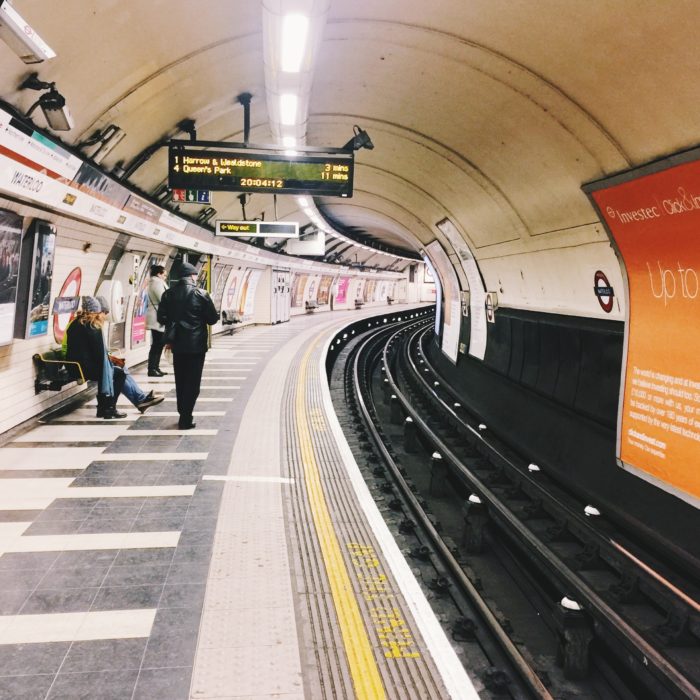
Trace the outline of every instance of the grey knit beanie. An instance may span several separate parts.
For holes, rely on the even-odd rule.
[[[84,312],[91,313],[96,313],[101,312],[102,308],[99,301],[95,297],[89,296],[82,296],[82,308]]]

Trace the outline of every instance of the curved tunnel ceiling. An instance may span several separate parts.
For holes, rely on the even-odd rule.
[[[441,235],[435,224],[446,216],[453,221],[479,260],[488,286],[500,290],[511,305],[537,306],[545,292],[554,308],[576,308],[560,268],[572,249],[583,260],[614,260],[605,235],[581,187],[582,183],[697,144],[700,54],[694,34],[700,6],[693,3],[588,2],[584,5],[556,0],[514,3],[506,0],[444,0],[428,5],[410,0],[331,0],[314,72],[308,115],[307,145],[342,146],[356,123],[368,131],[376,148],[356,152],[355,194],[351,200],[319,198],[320,211],[345,229],[414,252]],[[13,4],[59,55],[36,67],[42,80],[53,81],[68,100],[77,127],[57,135],[73,146],[111,123],[120,126],[128,135],[102,163],[107,169],[128,163],[153,142],[177,133],[176,124],[185,118],[196,119],[198,139],[242,141],[243,112],[235,97],[242,92],[253,93],[250,142],[272,142],[266,105],[261,3],[254,0],[209,0],[202,4],[180,1],[61,0],[60,5],[14,0]],[[16,89],[30,70],[0,41],[0,87],[2,99],[25,113],[38,95]],[[308,223],[294,197],[252,196],[246,207],[247,217],[295,218]],[[152,194],[166,179],[166,153],[162,149],[135,172],[129,182]],[[240,218],[242,205],[235,194],[215,193],[218,217]]]

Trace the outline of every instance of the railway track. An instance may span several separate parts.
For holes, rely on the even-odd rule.
[[[332,391],[359,462],[398,537],[404,541],[438,610],[450,626],[453,639],[462,646],[467,668],[477,669],[485,693],[500,697],[545,697],[698,698],[698,600],[692,583],[664,562],[652,559],[628,534],[619,531],[591,505],[582,502],[510,446],[490,434],[478,417],[468,413],[430,365],[424,345],[430,342],[430,323],[423,317],[363,329],[336,341]]]

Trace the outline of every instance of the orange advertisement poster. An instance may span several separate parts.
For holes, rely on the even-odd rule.
[[[620,254],[627,276],[626,354],[618,426],[618,456],[624,467],[695,505],[700,504],[700,378],[700,161],[666,166],[657,163],[656,172],[590,192]]]

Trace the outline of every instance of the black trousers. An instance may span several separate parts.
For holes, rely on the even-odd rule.
[[[164,333],[160,331],[151,329],[151,338],[152,340],[148,357],[148,371],[153,371],[158,370],[164,345],[163,337]]]
[[[181,424],[191,423],[193,409],[199,394],[202,374],[206,353],[173,353],[173,364],[176,388],[177,406]]]

